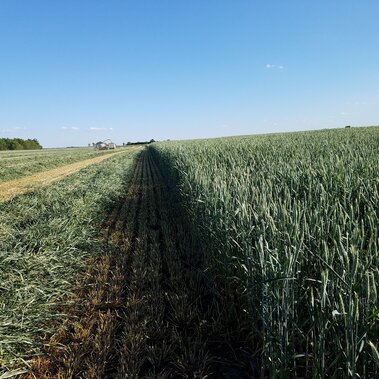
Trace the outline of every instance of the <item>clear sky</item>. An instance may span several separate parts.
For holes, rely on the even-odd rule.
[[[0,137],[37,138],[44,147],[82,145],[109,138],[118,143],[140,140],[185,139],[271,132],[379,124],[379,33],[378,26],[379,0],[127,0],[0,0]]]

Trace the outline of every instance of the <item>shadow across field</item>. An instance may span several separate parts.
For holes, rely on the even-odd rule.
[[[126,196],[118,201],[112,200],[105,206],[109,208],[109,216],[104,225],[104,254],[89,262],[89,271],[82,277],[68,312],[71,316],[46,345],[45,355],[34,362],[32,373],[23,377],[68,378],[253,378],[251,355],[247,340],[238,334],[238,326],[223,318],[223,310],[228,307],[203,269],[199,242],[194,236],[189,225],[183,219],[177,199],[167,185],[149,150],[144,150],[137,161],[131,179],[126,178],[128,189]]]

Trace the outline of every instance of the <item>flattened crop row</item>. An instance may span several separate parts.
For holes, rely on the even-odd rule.
[[[71,314],[66,314],[73,305],[67,302],[81,275],[97,258],[103,251],[103,237],[101,231],[101,226],[108,212],[125,192],[129,178],[130,169],[134,161],[136,152],[129,154],[117,154],[100,164],[88,167],[62,181],[18,197],[10,202],[0,204],[0,375],[15,367],[27,368],[25,362],[40,354],[46,339],[57,331],[57,326],[66,318],[72,321]]]

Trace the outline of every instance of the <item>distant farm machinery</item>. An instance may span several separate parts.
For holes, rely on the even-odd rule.
[[[116,144],[109,139],[105,139],[107,140],[97,142],[95,145],[95,149],[100,150],[105,150],[116,149]]]

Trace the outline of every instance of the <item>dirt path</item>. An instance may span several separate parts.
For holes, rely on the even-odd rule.
[[[233,346],[235,341],[230,335],[230,325],[224,325],[217,319],[220,308],[225,306],[201,269],[199,248],[193,238],[189,227],[183,220],[158,168],[148,149],[142,152],[137,162],[127,194],[109,216],[105,230],[107,242],[104,255],[89,263],[90,269],[79,283],[72,308],[64,312],[72,316],[45,345],[45,356],[34,362],[32,373],[22,378],[205,378],[247,378],[246,362]]]
[[[77,172],[83,168],[103,161],[121,152],[116,152],[85,160],[84,160],[42,172],[37,173],[32,175],[9,181],[0,184],[0,202],[4,202],[9,200],[18,195],[31,191],[38,186],[44,186],[56,181],[60,180],[67,176]]]

